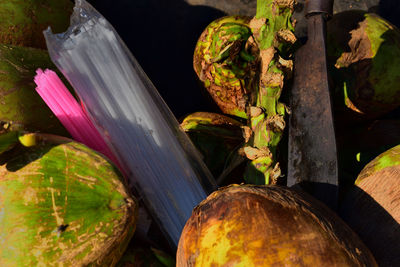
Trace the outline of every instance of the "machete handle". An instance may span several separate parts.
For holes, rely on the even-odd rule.
[[[331,17],[333,13],[333,4],[334,0],[306,0],[306,17],[307,17],[318,14],[326,14],[327,17]]]

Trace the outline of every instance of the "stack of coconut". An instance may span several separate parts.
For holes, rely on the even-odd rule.
[[[71,139],[69,134],[35,91],[34,77],[38,68],[57,70],[51,61],[47,52],[45,40],[42,32],[49,26],[57,33],[67,30],[74,3],[69,0],[13,0],[0,2],[0,156],[1,160],[0,173],[0,266],[114,266],[120,261],[135,231],[138,214],[138,203],[128,190],[120,172],[106,157]],[[133,243],[121,262],[152,262],[160,264],[171,260],[160,252],[143,244],[139,247]]]
[[[257,101],[260,97],[256,80],[264,72],[257,69],[263,62],[257,30],[257,20],[235,16],[222,18],[210,24],[201,36],[195,49],[194,68],[204,86],[221,109],[221,113],[197,112],[184,118],[181,125],[203,156],[205,162],[222,187],[198,205],[187,222],[178,245],[176,261],[177,266],[377,266],[396,266],[400,260],[400,159],[400,122],[398,108],[400,104],[400,31],[377,15],[354,11],[336,14],[328,26],[328,52],[334,99],[340,173],[340,196],[339,211],[335,212],[305,193],[284,187],[285,164],[286,160],[284,121],[279,131],[267,129],[268,138],[260,132],[260,143],[269,149],[250,145],[259,130],[256,117],[274,111],[275,127],[290,109],[285,105],[291,70],[290,62],[297,45],[297,40],[288,38],[275,45],[281,59],[274,72],[283,74],[285,83],[275,96],[274,107],[261,106],[272,102]],[[176,253],[173,248],[153,243],[151,250],[149,244],[133,238],[138,216],[138,203],[129,191],[119,170],[104,156],[73,140],[36,92],[33,79],[37,68],[56,69],[48,55],[42,31],[50,25],[55,33],[63,31],[68,27],[73,4],[70,0],[11,0],[0,2],[0,104],[0,266],[175,266],[175,260],[160,250]],[[287,1],[289,6],[289,13],[293,11],[293,1]],[[254,100],[259,106],[247,104]],[[293,30],[288,27],[287,35]]]

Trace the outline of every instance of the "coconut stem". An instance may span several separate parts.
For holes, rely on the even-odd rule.
[[[281,139],[285,124],[284,118],[286,111],[285,105],[279,101],[284,82],[284,76],[291,72],[291,68],[292,64],[291,60],[282,60],[283,57],[288,57],[285,53],[285,46],[293,44],[296,40],[293,33],[294,29],[291,20],[293,9],[294,0],[257,0],[257,13],[250,23],[251,28],[256,42],[260,50],[260,75],[258,87],[253,98],[255,101],[251,105],[249,109],[250,126],[253,134],[244,150],[245,154],[251,161],[248,166],[245,175],[246,182],[256,184],[272,184],[276,183],[281,174],[279,164],[276,159],[276,149],[278,144]]]

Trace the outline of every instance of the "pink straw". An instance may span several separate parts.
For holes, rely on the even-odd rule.
[[[83,110],[81,106],[68,90],[54,71],[46,69],[44,72],[41,68],[36,71],[37,74],[34,79],[37,86],[36,90],[41,97],[75,140],[82,143],[106,156],[119,167],[121,166],[119,162],[92,122]]]

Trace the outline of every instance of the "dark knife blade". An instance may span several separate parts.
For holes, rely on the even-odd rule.
[[[333,0],[326,1],[320,0],[314,1],[310,0],[307,4],[307,42],[295,54],[294,82],[291,92],[291,101],[290,106],[292,111],[289,121],[289,150],[287,186],[297,185],[333,209],[337,209],[338,185],[338,169],[336,143],[328,79],[326,55],[326,20],[332,9]]]

